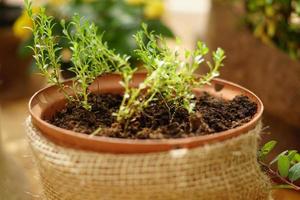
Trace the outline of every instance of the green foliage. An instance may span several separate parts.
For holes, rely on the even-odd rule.
[[[297,180],[300,180],[300,154],[295,150],[285,150],[276,156],[267,166],[268,170],[272,172],[273,172],[273,168],[276,163],[276,175],[286,182],[291,185],[279,185],[280,188],[293,188],[296,186],[291,183]],[[267,162],[266,161],[266,157],[272,150],[276,146],[277,142],[273,140],[263,145],[263,147],[259,150],[258,154],[258,158],[261,163]]]
[[[288,176],[289,180],[293,182],[299,179],[300,179],[300,163],[296,163],[298,164],[293,165],[289,170]]]
[[[272,140],[270,141],[263,145],[263,146],[258,152],[258,158],[261,160],[265,159],[265,158],[273,149],[276,146],[277,142],[278,141]]]
[[[31,48],[34,54],[34,58],[37,66],[41,72],[47,79],[49,83],[57,85],[61,87],[60,80],[59,82],[60,74],[60,57],[56,53],[61,49],[56,41],[56,37],[54,36],[52,31],[55,25],[53,22],[53,17],[47,16],[45,13],[45,9],[42,8],[38,14],[33,14],[32,9],[32,5],[30,1],[26,0],[25,4],[28,14],[32,20],[33,25],[31,30],[34,34],[33,39],[33,45],[29,48]]]
[[[282,152],[273,159],[270,163],[270,165],[271,165],[277,162],[279,157],[279,156],[284,155],[288,153],[288,150],[286,150]]]
[[[288,53],[292,58],[300,59],[300,22],[300,0],[248,0],[246,2],[247,14],[246,18],[248,23],[252,29],[255,36],[259,38],[263,41],[267,43],[273,43],[281,49]]]
[[[288,176],[289,176],[289,180],[293,181],[292,182],[297,180],[300,179],[300,163],[298,163],[296,164],[290,168]]]
[[[174,36],[171,30],[161,21],[160,17],[152,19],[147,18],[144,14],[145,5],[130,5],[124,0],[97,0],[93,1],[77,0],[69,0],[67,1],[50,1],[44,5],[46,13],[54,16],[52,21],[58,23],[63,19],[68,24],[72,19],[73,14],[77,13],[81,16],[85,16],[87,20],[93,22],[98,28],[97,35],[103,39],[111,49],[115,49],[118,53],[130,55],[131,57],[131,61],[135,61],[133,50],[137,47],[132,36],[135,33],[140,29],[142,21],[148,24],[150,30],[153,30],[167,37],[172,37]],[[69,48],[69,44],[66,38],[62,37],[62,27],[56,26],[53,34],[59,37],[57,41],[62,48]],[[31,38],[24,42],[26,43],[31,43]],[[21,52],[27,53],[23,49],[19,51]],[[147,4],[152,2],[148,0]],[[101,34],[105,31],[105,35]]]
[[[298,154],[296,153],[293,159],[294,162],[300,162],[300,154]]]
[[[289,150],[288,153],[288,157],[291,162],[295,159],[294,158],[297,153],[297,151],[295,150]]]
[[[90,109],[90,105],[88,103],[88,88],[90,84],[94,81],[96,77],[104,73],[119,71],[124,67],[130,68],[128,61],[129,57],[125,55],[121,57],[119,54],[115,54],[112,50],[108,49],[107,44],[102,41],[102,36],[99,37],[97,34],[97,28],[94,24],[89,22],[83,18],[80,18],[79,15],[75,14],[70,22],[67,27],[63,19],[61,23],[63,28],[63,32],[69,42],[72,52],[72,56],[71,61],[73,62],[73,66],[69,69],[76,74],[75,83],[80,85],[80,87],[75,86],[76,89],[79,88],[79,97],[83,99],[82,104],[86,109]]]
[[[218,49],[214,52],[212,57],[213,63],[207,61],[206,63],[210,71],[203,76],[199,77],[194,74],[201,64],[205,62],[204,56],[210,51],[202,42],[197,42],[197,47],[195,51],[185,51],[184,61],[179,58],[179,51],[170,49],[167,45],[165,38],[148,31],[147,25],[143,24],[143,30],[137,32],[134,38],[138,48],[134,51],[136,56],[144,65],[147,71],[147,78],[135,88],[130,86],[135,69],[131,68],[128,61],[129,57],[125,55],[122,56],[109,49],[107,44],[102,39],[104,35],[98,36],[98,30],[95,24],[88,21],[78,15],[74,15],[68,22],[61,20],[62,31],[72,51],[72,65],[71,69],[76,75],[73,82],[74,97],[66,96],[71,100],[76,100],[87,110],[92,109],[88,102],[89,87],[96,77],[105,73],[118,72],[122,74],[123,78],[121,84],[125,90],[122,102],[119,110],[116,114],[118,122],[126,124],[136,116],[137,116],[151,103],[155,101],[159,98],[163,99],[166,105],[173,110],[183,108],[190,112],[194,111],[195,104],[194,99],[193,88],[202,86],[209,83],[213,78],[219,75],[219,70],[225,57],[223,49]],[[34,23],[33,32],[35,44],[32,48],[39,67],[42,73],[48,78],[50,82],[59,85],[63,90],[65,86],[59,81],[60,57],[57,52],[60,48],[57,42],[58,38],[52,35],[55,24],[52,17],[48,17],[43,8],[36,14],[32,13],[31,3],[27,2],[27,8],[29,15]]]
[[[61,58],[57,52],[61,49],[56,41],[60,39],[53,35],[53,30],[56,25],[53,21],[53,17],[47,16],[43,7],[37,14],[33,14],[30,0],[26,2],[27,11],[33,23],[33,30],[34,44],[31,48],[33,51],[37,65],[42,74],[48,79],[49,83],[54,84],[59,86],[68,98],[80,102],[85,109],[91,109],[88,100],[89,91],[88,89],[89,85],[94,81],[96,77],[102,74],[117,71],[126,70],[122,68],[130,68],[128,61],[129,57],[125,55],[122,56],[107,48],[107,44],[102,41],[102,37],[97,36],[97,27],[93,24],[75,14],[68,24],[63,20],[61,22],[63,33],[69,43],[72,54],[71,61],[74,63],[70,69],[76,74],[74,81],[73,89],[75,93],[75,98],[68,96],[64,89],[65,89],[65,85],[60,82],[60,60]]]
[[[277,164],[278,170],[280,175],[285,178],[286,177],[287,177],[289,173],[290,161],[287,155],[280,155],[278,158]]]
[[[143,83],[137,88],[130,88],[129,85],[133,71],[126,74],[122,83],[125,88],[125,98],[117,114],[117,118],[119,122],[125,121],[142,111],[150,102],[155,101],[157,97],[163,98],[168,107],[177,109],[182,107],[192,113],[195,105],[193,100],[194,96],[192,89],[195,87],[199,87],[210,82],[215,77],[219,75],[218,71],[222,64],[222,62],[225,57],[222,49],[217,49],[217,51],[213,53],[213,59],[214,63],[206,62],[210,70],[208,73],[200,78],[198,78],[193,74],[199,67],[199,65],[205,61],[204,56],[208,53],[209,49],[202,43],[198,41],[196,50],[192,52],[188,51],[185,51],[185,59],[183,60],[179,59],[179,52],[171,49],[167,46],[166,41],[162,36],[155,35],[153,32],[149,32],[146,25],[144,23],[143,29],[134,36],[138,47],[135,51],[137,57],[144,65],[147,71],[148,75]]]

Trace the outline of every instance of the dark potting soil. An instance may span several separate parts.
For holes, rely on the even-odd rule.
[[[122,96],[114,94],[91,94],[89,98],[89,102],[92,106],[91,112],[85,109],[75,102],[68,103],[64,109],[56,113],[55,116],[48,121],[54,125],[62,128],[86,134],[96,133],[101,136],[136,139],[151,139],[174,138],[181,138],[215,133],[233,128],[241,125],[251,120],[257,111],[257,105],[245,96],[237,96],[233,99],[229,101],[214,97],[205,92],[204,94],[196,98],[196,105],[194,114],[189,114],[186,110],[182,108],[175,110],[167,106],[162,100],[158,100],[150,105],[139,115],[134,117],[128,124],[126,130],[124,130],[125,125],[117,123],[113,113],[118,110],[122,100]],[[174,113],[173,115],[169,113]]]

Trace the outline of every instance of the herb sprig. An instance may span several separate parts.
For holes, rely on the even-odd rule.
[[[53,22],[53,17],[46,15],[44,7],[37,13],[32,13],[32,1],[26,0],[25,5],[29,16],[32,20],[33,26],[32,30],[34,39],[34,45],[30,47],[33,51],[35,60],[40,71],[47,79],[49,83],[57,85],[64,93],[69,100],[74,100],[80,103],[85,109],[90,110],[92,106],[88,103],[89,89],[89,85],[99,76],[105,73],[109,73],[128,69],[130,66],[128,61],[130,57],[126,55],[121,56],[108,48],[106,43],[102,41],[102,37],[97,35],[97,28],[94,24],[75,14],[72,19],[67,25],[63,19],[61,22],[63,33],[69,42],[72,53],[72,57],[71,60],[73,64],[69,70],[73,71],[76,75],[73,81],[73,89],[75,96],[69,96],[65,90],[65,85],[60,80],[60,69],[61,57],[56,53],[61,50],[57,42],[58,38],[54,37],[52,31],[54,27],[58,25]]]
[[[83,100],[78,99],[82,104],[84,108],[89,109],[91,108],[88,102],[88,98],[89,92],[88,88],[91,83],[95,80],[95,78],[102,74],[107,73],[120,71],[124,68],[130,68],[128,61],[130,57],[126,55],[122,56],[119,54],[114,53],[114,51],[109,49],[108,48],[106,43],[102,41],[102,36],[99,37],[97,34],[97,28],[94,24],[89,22],[83,18],[76,14],[73,17],[71,22],[67,26],[64,21],[61,22],[63,29],[63,33],[67,38],[70,44],[70,47],[72,51],[72,56],[71,61],[73,62],[73,66],[69,69],[76,74],[74,83],[75,83],[79,96]]]
[[[46,78],[50,84],[55,84],[62,88],[60,81],[60,61],[61,57],[56,54],[61,49],[56,41],[56,37],[54,36],[52,31],[55,25],[53,22],[53,17],[45,15],[45,8],[41,8],[38,14],[34,14],[32,10],[32,5],[31,1],[25,0],[25,4],[27,12],[29,16],[32,20],[32,28],[25,27],[29,29],[34,33],[33,37],[34,45],[29,47],[33,50],[34,56],[35,61],[37,66],[41,72]]]
[[[135,51],[138,59],[143,63],[147,72],[147,76],[144,81],[140,84],[138,88],[131,88],[129,85],[133,72],[123,74],[124,80],[122,83],[125,89],[125,95],[119,111],[116,115],[119,122],[124,122],[141,112],[153,101],[155,101],[157,96],[163,98],[167,105],[175,110],[179,108],[184,108],[190,112],[193,112],[195,107],[194,96],[192,89],[196,87],[200,87],[208,83],[214,78],[219,75],[219,70],[225,57],[223,49],[218,48],[213,54],[213,64],[206,62],[210,70],[207,74],[199,78],[195,77],[195,72],[205,60],[204,56],[210,51],[205,44],[201,42],[197,42],[197,47],[195,51],[185,51],[185,59],[181,60],[179,57],[179,51],[168,48],[165,38],[147,30],[147,25],[143,24],[142,27],[143,29],[134,36],[138,47]]]

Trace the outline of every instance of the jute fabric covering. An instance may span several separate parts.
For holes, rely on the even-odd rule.
[[[166,152],[139,154],[113,154],[84,151],[64,147],[57,145],[46,138],[32,125],[29,117],[26,122],[27,135],[39,170],[44,190],[45,199],[50,200],[183,200],[264,200],[269,198],[270,180],[262,173],[256,160],[257,142],[261,128],[261,123],[254,129],[245,134],[229,140],[192,149],[179,149]]]

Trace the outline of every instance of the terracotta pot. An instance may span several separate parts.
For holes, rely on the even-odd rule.
[[[256,159],[257,154],[258,140],[261,130],[260,118],[263,111],[263,106],[260,100],[251,92],[237,85],[217,78],[211,85],[207,85],[200,89],[194,89],[196,96],[205,91],[225,99],[231,99],[237,95],[242,94],[246,95],[258,105],[258,111],[250,122],[233,129],[215,134],[180,139],[162,139],[158,140],[122,139],[87,135],[70,131],[56,127],[43,120],[49,118],[57,111],[65,107],[66,99],[55,86],[48,87],[36,93],[32,98],[29,104],[31,117],[26,120],[26,131],[33,154],[38,167],[44,191],[45,199],[51,199],[64,200],[68,199],[77,200],[87,199],[91,200],[106,199],[110,200],[115,199],[129,200],[136,199],[178,200],[183,199],[195,200],[202,199],[223,199],[240,200],[246,197],[250,199],[266,199],[269,195],[270,184],[269,180],[261,170]],[[121,77],[116,74],[111,74],[100,77],[91,85],[90,90],[96,93],[122,93],[123,89],[119,83]],[[145,73],[136,73],[131,86],[137,86],[145,77]],[[73,190],[80,185],[81,190]]]
[[[60,145],[74,148],[94,151],[99,152],[124,153],[141,153],[166,151],[178,148],[194,148],[209,143],[214,143],[238,136],[247,132],[255,127],[259,123],[263,110],[263,104],[257,96],[248,90],[235,84],[219,79],[213,80],[211,85],[207,85],[200,89],[194,89],[195,94],[198,95],[202,92],[206,91],[215,96],[224,98],[225,99],[231,99],[238,95],[242,94],[247,96],[259,106],[257,112],[251,121],[239,127],[229,130],[214,134],[194,137],[177,139],[145,140],[137,140],[112,138],[95,136],[91,137],[87,135],[63,129],[47,123],[44,119],[48,119],[52,117],[54,113],[61,109],[65,106],[66,100],[63,94],[58,89],[56,86],[47,87],[37,92],[31,99],[29,103],[29,109],[33,124],[40,130],[42,134],[55,143]],[[119,82],[122,78],[116,74],[111,74],[100,77],[91,85],[90,90],[96,93],[122,93],[123,89]],[[145,77],[145,73],[136,73],[134,77],[132,86],[137,86]]]
[[[225,60],[225,66],[221,71],[221,78],[240,84],[248,88],[260,97],[266,106],[266,112],[291,125],[300,127],[300,61],[291,58],[284,52],[274,46],[270,46],[265,44],[255,37],[252,33],[242,21],[243,17],[246,15],[242,5],[233,6],[220,1],[214,1],[210,22],[209,33],[209,43],[211,48],[222,47],[228,56]]]

